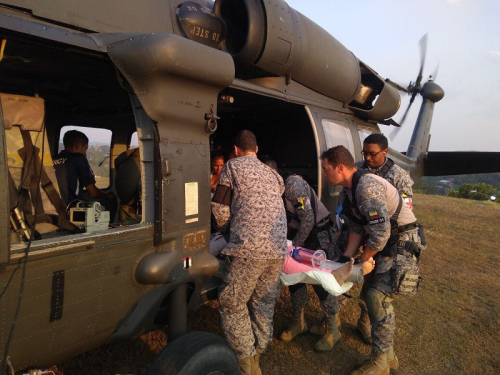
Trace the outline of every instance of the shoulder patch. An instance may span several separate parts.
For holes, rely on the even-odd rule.
[[[385,218],[383,217],[381,217],[376,219],[370,220],[368,222],[369,225],[373,225],[381,223],[384,223],[385,222]]]
[[[307,208],[305,207],[310,208],[310,203],[308,198],[306,197],[301,197],[297,199],[298,203],[296,207],[299,209],[305,210]]]
[[[370,219],[368,220],[368,224],[371,225],[379,224],[381,223],[385,223],[385,218],[378,216],[378,212],[376,211],[369,211],[368,214],[369,217],[370,215]]]
[[[377,211],[370,211],[368,212],[369,216],[368,224],[371,225],[382,223],[386,222],[384,217],[379,217],[379,215]]]

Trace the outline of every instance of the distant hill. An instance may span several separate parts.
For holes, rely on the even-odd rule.
[[[438,176],[424,176],[414,187],[415,191],[426,194],[446,194],[451,189],[458,189],[462,184],[467,183],[473,184],[484,183],[493,186],[495,189],[500,190],[500,173],[487,173],[483,174],[460,175]]]

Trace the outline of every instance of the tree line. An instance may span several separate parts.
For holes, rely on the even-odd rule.
[[[431,195],[443,195],[461,198],[479,200],[490,200],[492,196],[496,197],[500,197],[500,173],[492,173],[488,174],[457,175],[449,176],[431,176],[433,177],[424,176],[419,182],[414,185],[414,192]]]

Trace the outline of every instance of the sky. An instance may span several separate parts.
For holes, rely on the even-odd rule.
[[[500,104],[500,23],[497,18],[500,13],[500,0],[358,0],[339,1],[325,0],[284,0],[292,7],[325,29],[361,60],[381,75],[406,87],[410,81],[415,81],[420,67],[420,53],[419,40],[427,33],[427,52],[422,83],[437,71],[436,81],[445,91],[445,97],[435,105],[431,133],[430,151],[500,151],[500,121],[497,109]],[[419,95],[415,100],[402,128],[390,143],[391,148],[406,152],[422,100]],[[408,105],[409,96],[403,92],[400,111],[393,117],[398,123]],[[381,126],[381,131],[389,138],[394,127]]]

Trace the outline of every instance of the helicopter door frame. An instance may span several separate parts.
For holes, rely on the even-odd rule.
[[[7,179],[8,171],[8,164],[6,158],[6,144],[4,123],[2,106],[0,105],[0,175],[4,177],[0,179],[0,197],[4,197],[0,201],[0,265],[8,263],[10,259],[10,228],[9,224],[10,222],[9,215],[10,217],[8,178]]]
[[[311,121],[311,124],[315,135],[318,159],[323,152],[332,147],[342,144],[352,153],[355,160],[359,159],[360,145],[358,131],[355,122],[347,115],[311,106],[305,106],[306,111]],[[332,211],[336,207],[338,196],[342,188],[329,186],[324,180],[321,165],[322,164],[318,163],[318,196],[323,203]]]

